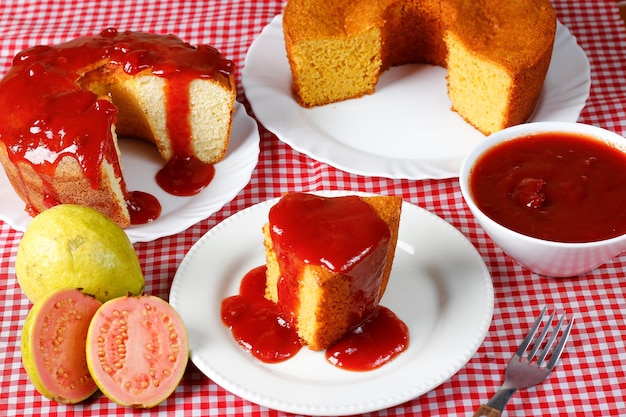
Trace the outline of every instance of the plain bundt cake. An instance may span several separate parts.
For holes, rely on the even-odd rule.
[[[293,88],[297,101],[305,108],[363,96],[374,92],[380,74],[392,66],[410,63],[426,63],[447,67],[448,93],[454,110],[468,122],[486,134],[526,121],[534,111],[550,62],[556,28],[556,16],[549,0],[522,0],[516,1],[476,0],[289,0],[284,10],[283,27],[287,54],[293,78]],[[416,90],[406,94],[421,94]]]
[[[391,271],[397,241],[402,201],[400,197],[377,196],[365,197],[352,196],[334,197],[324,197],[303,193],[290,193],[285,195],[270,210],[268,223],[263,228],[267,263],[266,298],[276,303],[283,317],[294,326],[303,344],[314,350],[323,350],[339,339],[348,331],[357,326],[373,315],[386,288]]]
[[[0,115],[0,160],[15,190],[26,203],[28,211],[32,216],[59,203],[70,203],[90,206],[111,217],[122,227],[128,227],[139,203],[127,189],[122,174],[116,135],[134,136],[154,142],[167,163],[165,173],[193,176],[185,171],[196,165],[207,172],[205,182],[212,176],[212,165],[224,157],[229,142],[236,94],[233,63],[222,56],[215,48],[205,45],[193,47],[172,35],[159,35],[108,29],[96,36],[82,37],[59,45],[33,47],[17,54],[9,71],[0,82],[0,105],[4,110]],[[175,184],[185,182],[188,178],[169,178],[164,174],[159,184],[169,184],[171,192],[176,193]]]

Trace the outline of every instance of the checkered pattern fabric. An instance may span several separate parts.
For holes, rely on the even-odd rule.
[[[171,282],[184,255],[199,238],[220,221],[245,208],[288,191],[342,189],[397,195],[434,213],[453,225],[470,240],[482,256],[492,275],[495,297],[494,318],[484,342],[464,367],[447,381],[426,394],[398,406],[372,413],[381,416],[426,415],[439,416],[468,416],[496,390],[502,381],[505,364],[540,307],[546,305],[566,311],[576,317],[576,325],[561,362],[547,381],[537,387],[522,391],[513,397],[505,411],[508,416],[536,415],[617,416],[626,414],[626,281],[624,274],[626,255],[618,257],[589,274],[571,279],[551,279],[533,274],[519,266],[496,246],[476,223],[462,200],[457,179],[415,181],[365,177],[343,172],[295,151],[261,127],[261,157],[248,185],[221,210],[179,234],[135,245],[146,277],[146,292],[167,299]],[[97,33],[107,26],[159,33],[173,33],[192,44],[211,43],[242,68],[247,48],[267,23],[283,9],[283,2],[268,0],[139,0],[135,1],[119,0],[4,0],[0,5],[0,75],[7,70],[15,53],[30,46],[57,43],[79,36]],[[572,32],[591,61],[592,92],[578,121],[600,126],[624,135],[626,128],[626,33],[614,0],[553,0],[560,21]],[[40,395],[30,383],[21,364],[20,343],[21,327],[30,306],[16,282],[14,262],[21,235],[0,220],[0,415],[98,416],[103,415],[135,415],[136,411],[118,406],[102,396],[82,404],[69,406],[50,401]],[[167,401],[143,414],[193,416],[222,415],[244,416],[283,415],[278,411],[266,409],[236,396],[219,387],[190,364],[182,383]],[[245,102],[240,69],[237,74],[240,101]]]

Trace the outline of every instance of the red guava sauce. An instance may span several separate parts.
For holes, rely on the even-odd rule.
[[[214,178],[215,170],[214,166],[201,161],[193,155],[191,142],[192,134],[189,119],[190,112],[189,99],[189,86],[196,76],[193,72],[182,73],[168,81],[166,91],[168,110],[166,117],[166,125],[170,138],[177,138],[171,142],[173,156],[156,175],[155,180],[161,188],[172,195],[181,196],[192,196],[197,194],[209,185]]]
[[[378,368],[391,360],[407,348],[409,340],[408,327],[390,310],[383,306],[379,306],[375,315],[348,333],[336,343],[328,348],[326,352],[326,358],[332,364],[338,367],[354,371],[366,371]]]
[[[502,143],[483,155],[478,161],[470,174],[469,187],[474,200],[479,208],[489,217],[501,224],[522,234],[551,241],[572,242],[598,241],[618,236],[626,232],[626,153],[598,140],[571,133],[541,133],[526,137],[522,140],[513,140]]]
[[[165,191],[173,195],[180,196],[192,196],[197,194],[210,184],[215,174],[215,169],[213,165],[205,163],[193,156],[181,155],[176,155],[169,160],[156,174],[155,179],[158,185]]]
[[[131,223],[132,225],[147,224],[157,219],[160,215],[162,209],[158,199],[151,194],[140,191],[129,191],[129,199],[126,203],[129,211]]]
[[[223,299],[221,310],[222,319],[225,325],[229,327],[235,340],[256,358],[266,363],[277,363],[288,359],[297,353],[302,347],[295,329],[290,328],[289,323],[282,319],[274,303],[265,298],[265,278],[266,270],[265,266],[260,266],[247,273],[242,279],[239,294]]]

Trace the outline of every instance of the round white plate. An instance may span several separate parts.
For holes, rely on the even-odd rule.
[[[465,122],[457,113],[450,110],[451,104],[447,95],[446,70],[440,67],[428,65],[407,65],[391,68],[381,76],[375,94],[360,98],[308,109],[299,106],[293,98],[291,91],[292,78],[286,55],[282,30],[282,16],[278,15],[252,44],[247,54],[242,74],[242,82],[246,95],[259,122],[296,150],[345,171],[362,175],[412,179],[457,177],[463,156],[486,136]],[[558,23],[552,59],[541,96],[531,121],[577,121],[590,91],[590,67],[587,57],[567,28]]]
[[[266,364],[255,359],[235,342],[230,331],[221,321],[221,303],[224,298],[238,293],[241,280],[249,270],[266,262],[261,227],[267,220],[269,209],[279,200],[273,199],[253,206],[235,214],[214,227],[193,246],[183,260],[173,280],[169,301],[183,318],[189,337],[191,360],[205,375],[230,392],[257,404],[282,411],[310,415],[350,415],[387,408],[410,400],[427,392],[444,382],[464,366],[482,343],[491,322],[494,297],[490,275],[482,259],[470,242],[452,226],[433,214],[407,202],[403,203],[398,244],[391,278],[381,303],[395,312],[409,327],[410,339],[408,349],[391,362],[376,370],[365,372],[353,372],[339,369],[328,363],[323,352],[314,352],[304,348],[294,358],[278,364]],[[332,195],[357,194],[349,192],[327,192],[319,194]]]
[[[247,185],[258,162],[260,138],[256,122],[246,114],[245,108],[237,102],[229,146],[226,157],[215,165],[215,176],[210,185],[198,194],[191,197],[178,197],[167,193],[160,188],[154,179],[155,175],[163,165],[163,161],[155,146],[145,141],[123,138],[119,143],[127,187],[131,190],[136,190],[150,193],[158,199],[162,207],[161,216],[156,220],[147,224],[132,226],[124,230],[132,242],[145,242],[180,232],[215,213],[231,200]],[[4,171],[0,168],[0,218],[16,230],[24,232],[32,219],[25,210],[25,204],[14,191]]]

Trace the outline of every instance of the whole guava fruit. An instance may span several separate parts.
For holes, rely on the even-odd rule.
[[[144,291],[145,282],[137,254],[124,231],[110,218],[95,210],[84,206],[68,204],[61,204],[40,213],[29,224],[19,244],[15,264],[15,268],[18,282],[23,292],[33,303],[55,290],[66,288],[77,288],[103,302],[128,294],[139,295]]]
[[[98,389],[89,372],[86,359],[86,338],[91,319],[101,305],[98,300],[75,289],[63,289],[49,294],[33,305],[29,312],[22,328],[21,343],[22,362],[25,370],[34,387],[44,396],[55,401],[70,404],[77,403],[91,396]]]

